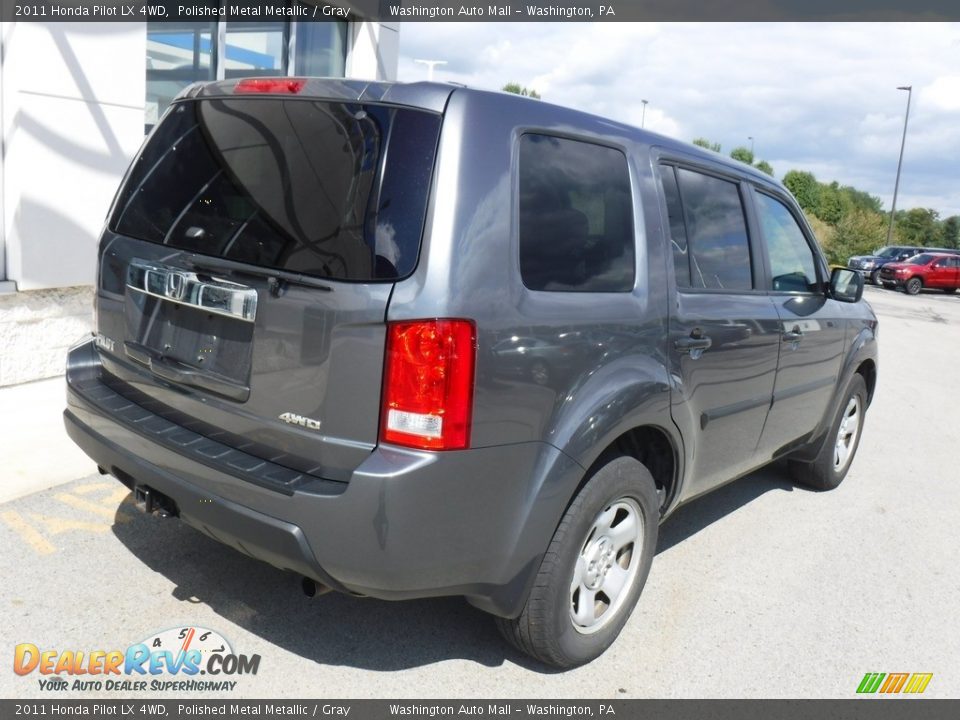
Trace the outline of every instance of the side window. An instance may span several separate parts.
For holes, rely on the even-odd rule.
[[[588,292],[630,292],[634,283],[634,249],[631,192],[626,157],[618,150],[589,143],[536,134],[521,136],[519,152],[519,237],[521,274],[524,285],[532,290]]]
[[[819,288],[814,255],[803,233],[789,209],[780,201],[770,196],[756,192],[758,218],[769,253],[771,269],[771,289],[775,291],[812,292]]]
[[[677,172],[684,217],[691,256],[690,268],[691,288],[735,290],[749,290],[753,287],[749,244],[743,207],[738,186],[732,182],[678,167]]]
[[[690,263],[686,231],[683,215],[683,210],[674,167],[665,165],[660,167],[662,184],[667,207],[672,254],[675,271],[677,286],[681,288],[687,288],[691,287]]]

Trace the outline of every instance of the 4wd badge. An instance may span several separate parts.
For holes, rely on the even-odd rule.
[[[298,425],[311,430],[319,430],[321,424],[319,420],[308,418],[301,415],[289,412],[279,415],[279,419],[289,424]]]

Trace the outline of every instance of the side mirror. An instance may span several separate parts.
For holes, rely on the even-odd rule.
[[[829,288],[829,297],[841,302],[856,303],[862,298],[864,287],[864,279],[858,272],[843,268],[834,268],[831,274]]]

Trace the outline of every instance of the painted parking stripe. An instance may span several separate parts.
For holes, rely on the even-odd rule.
[[[131,518],[123,514],[117,513],[116,507],[105,507],[68,493],[61,493],[56,495],[56,499],[76,509],[82,510],[105,517],[107,519],[121,523],[125,523],[130,522]]]
[[[29,545],[38,553],[46,555],[54,553],[56,549],[48,540],[33,527],[18,513],[14,511],[4,511],[0,516],[5,524],[15,532]]]

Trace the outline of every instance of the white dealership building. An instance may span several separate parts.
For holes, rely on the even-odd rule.
[[[0,22],[0,326],[0,387],[61,374],[66,348],[89,330],[96,243],[112,198],[126,168],[150,128],[180,89],[194,81],[258,75],[316,75],[388,80],[396,79],[399,25],[364,19],[364,2],[333,3],[346,12],[347,19],[314,22],[286,19],[236,22],[219,19],[179,22]]]

